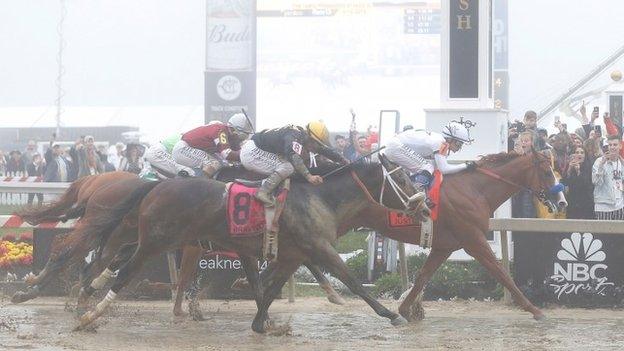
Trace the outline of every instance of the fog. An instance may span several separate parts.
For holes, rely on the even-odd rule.
[[[177,129],[190,128],[203,122],[205,46],[205,0],[164,1],[160,0],[101,0],[83,1],[66,1],[62,82],[65,125],[99,125],[127,123],[138,126],[156,139]],[[347,130],[350,119],[347,108],[354,107],[362,125],[375,124],[380,109],[399,109],[404,122],[424,127],[424,108],[439,107],[439,37],[435,35],[397,39],[393,12],[375,11],[372,16],[343,16],[339,21],[326,18],[285,18],[263,17],[258,19],[258,57],[257,124],[261,128],[322,118],[335,130]],[[623,44],[624,24],[620,18],[624,5],[621,1],[557,0],[509,0],[510,115],[515,118],[528,109],[539,110]],[[2,1],[0,5],[0,118],[4,126],[49,126],[54,124],[57,72],[59,1]],[[263,0],[263,7],[292,2]]]

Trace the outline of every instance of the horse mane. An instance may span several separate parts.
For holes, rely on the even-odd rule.
[[[342,174],[349,171],[354,170],[352,171],[366,170],[379,165],[379,163],[373,162],[371,163],[357,162],[353,163],[330,176],[331,177]],[[322,176],[341,167],[342,165],[335,163],[322,163],[315,167],[309,168],[310,172],[314,175],[318,175]],[[297,181],[308,182],[301,175],[296,172],[290,178]]]
[[[486,155],[481,157],[478,161],[479,166],[487,168],[495,167],[504,164],[517,158],[523,155],[515,152],[514,150],[510,152],[502,152],[495,154]]]

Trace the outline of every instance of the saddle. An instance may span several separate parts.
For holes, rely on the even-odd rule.
[[[235,178],[234,183],[238,184],[251,188],[259,188],[262,184],[263,181],[261,180],[252,180],[240,179],[236,179]]]
[[[238,238],[253,237],[264,234],[263,247],[263,255],[266,260],[271,261],[277,259],[279,224],[279,218],[282,212],[289,188],[290,182],[287,178],[276,190],[277,195],[276,198],[277,202],[276,206],[269,207],[265,207],[263,203],[255,198],[255,194],[261,181],[250,181],[237,179],[236,182],[228,183],[226,187],[227,195],[227,203],[226,214],[230,237]]]

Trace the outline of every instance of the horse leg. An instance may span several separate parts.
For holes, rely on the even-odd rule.
[[[90,324],[103,314],[116,298],[121,289],[125,287],[131,280],[141,269],[145,261],[150,256],[150,251],[142,247],[135,244],[136,250],[127,262],[120,268],[114,283],[104,299],[97,304],[93,310],[89,311],[80,317],[80,323],[74,330],[80,330]]]
[[[11,297],[11,302],[15,303],[19,303],[33,299],[37,297],[42,289],[48,284],[66,267],[68,263],[82,252],[86,251],[87,246],[83,234],[83,230],[78,229],[62,237],[60,240],[53,243],[53,249],[59,250],[59,246],[65,246],[59,254],[51,255],[42,271],[37,276],[27,279],[26,283],[31,286],[24,292],[17,292]]]
[[[319,285],[326,293],[328,301],[335,304],[340,305],[344,305],[346,302],[335,290],[327,278],[323,273],[318,266],[306,262],[304,264],[310,271],[313,275],[317,281]]]
[[[192,278],[197,274],[197,263],[202,254],[203,251],[200,247],[187,245],[183,249],[179,276],[178,280],[176,297],[173,310],[174,316],[179,316],[183,315],[183,311],[181,307],[184,295],[184,292]]]
[[[241,255],[240,259],[248,281],[254,293],[255,300],[258,310],[262,304],[263,296],[263,289],[260,283],[260,276],[257,267],[257,259],[250,257]]]
[[[352,276],[347,267],[333,247],[328,242],[320,245],[316,245],[315,249],[309,251],[310,256],[316,264],[321,264],[330,271],[330,273],[341,281],[355,294],[359,296],[366,301],[373,310],[380,316],[390,319],[392,325],[396,326],[408,323],[404,318],[396,313],[390,311],[367,293],[360,282],[359,282]]]
[[[515,302],[526,311],[533,314],[534,319],[541,320],[545,318],[544,314],[526,298],[522,292],[520,291],[511,277],[503,268],[496,258],[490,247],[485,240],[485,236],[482,234],[482,240],[473,245],[464,247],[467,253],[476,259],[495,277],[497,281],[510,291]]]
[[[199,303],[199,297],[203,289],[204,281],[206,278],[207,272],[206,270],[198,271],[196,269],[196,275],[194,280],[186,290],[185,296],[188,301],[188,305],[189,313],[193,321],[201,321],[205,320],[201,311]]]
[[[137,249],[137,243],[127,243],[122,246],[117,254],[107,268],[102,271],[98,277],[91,281],[89,285],[83,285],[80,291],[77,310],[78,311],[85,308],[90,297],[97,290],[102,289],[113,276],[115,271],[123,264],[129,260]],[[81,283],[87,284],[86,280]]]
[[[267,287],[264,291],[260,305],[252,323],[252,330],[258,333],[264,333],[268,326],[268,310],[271,304],[281,291],[284,285],[289,278],[296,270],[299,267],[300,263],[289,265],[282,261],[278,261],[272,265],[274,266],[268,274],[266,281]]]
[[[424,318],[424,312],[421,305],[422,299],[422,291],[440,265],[448,259],[453,250],[432,248],[432,249],[423,266],[420,270],[414,284],[408,294],[402,302],[399,308],[399,313],[406,319],[411,322]]]

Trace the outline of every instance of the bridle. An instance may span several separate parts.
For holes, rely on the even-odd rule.
[[[510,185],[526,191],[537,197],[544,205],[548,207],[550,212],[555,207],[551,200],[549,200],[545,189],[536,190],[526,186],[524,186],[505,178],[493,172],[488,169],[477,166],[475,170],[481,173]],[[547,191],[554,194],[560,191],[561,186],[558,182]],[[539,165],[539,161],[534,161],[534,165],[537,166]]]
[[[400,187],[392,176],[393,172],[402,171],[402,167],[398,166],[392,170],[388,171],[385,165],[381,163],[383,178],[378,202],[374,198],[366,186],[361,180],[354,170],[351,170],[351,176],[359,186],[370,202],[386,207],[383,202],[383,196],[387,183],[405,208],[403,210],[407,211],[412,210],[410,205],[417,199],[418,193],[411,196],[407,195],[404,190]]]

